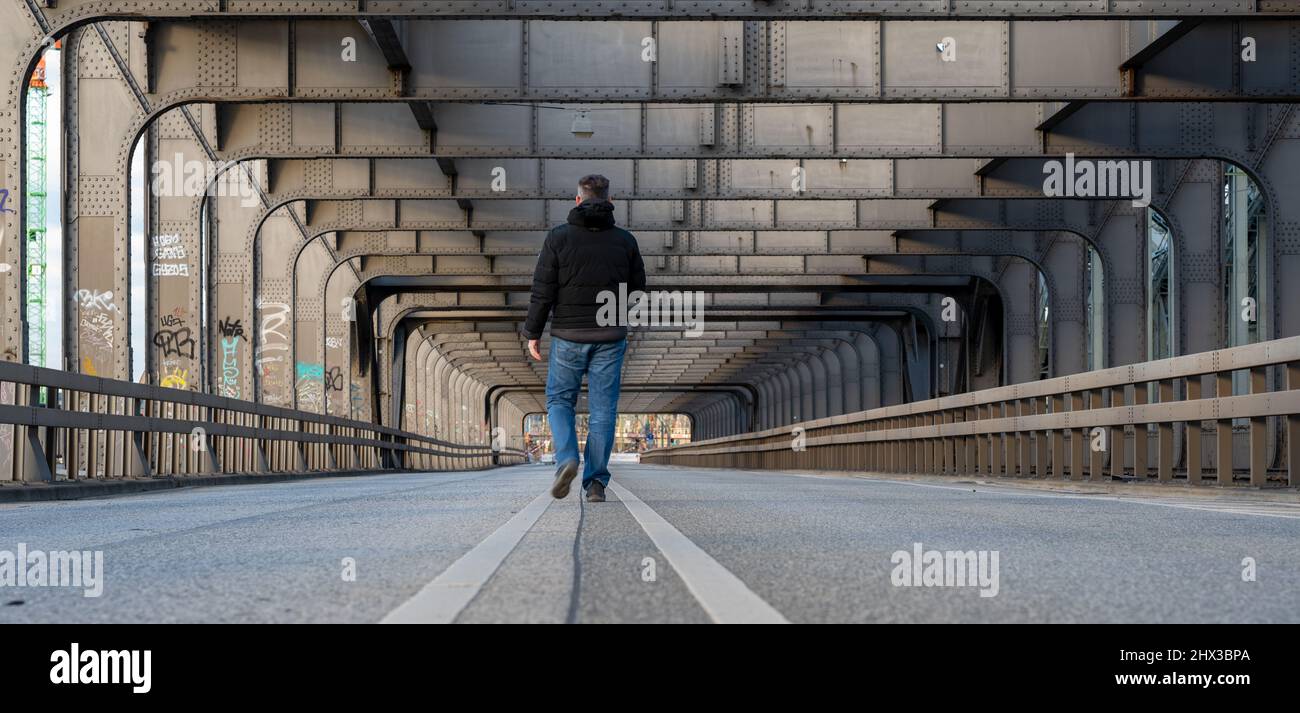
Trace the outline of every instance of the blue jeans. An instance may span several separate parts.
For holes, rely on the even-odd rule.
[[[591,344],[573,342],[551,336],[546,392],[548,417],[552,433],[557,464],[578,460],[577,437],[575,425],[575,407],[585,373],[588,383],[589,429],[584,456],[585,462],[582,485],[585,490],[595,481],[607,486],[610,479],[608,464],[614,440],[617,411],[621,382],[621,371],[627,340],[609,343]]]

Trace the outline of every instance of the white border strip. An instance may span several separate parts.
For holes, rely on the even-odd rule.
[[[967,492],[975,488],[982,494],[1082,500],[1194,510],[1224,514],[1287,519],[1300,519],[1300,508],[1295,504],[1284,501],[1267,501],[1195,500],[1176,492],[1153,494],[1126,494],[1071,492],[1032,489],[1016,486],[1014,479],[1005,483],[986,480],[962,484],[926,483],[891,478],[884,474],[868,473],[862,476],[846,470],[843,474],[824,474],[794,471],[709,468],[686,468],[697,472],[709,470],[725,470],[763,476],[779,477],[783,476],[823,480],[893,485]],[[1087,481],[1056,480],[1055,484],[1068,485]],[[644,464],[648,467],[664,469],[673,467]],[[1206,497],[1213,497],[1216,493],[1206,492]],[[987,479],[999,476],[979,476]],[[1207,484],[1206,489],[1215,487]],[[1040,483],[1048,481],[1035,480]]]
[[[662,553],[712,620],[717,623],[747,623],[786,624],[790,623],[785,617],[752,591],[738,578],[715,560],[628,490],[612,482],[608,486],[619,498]]]
[[[411,598],[381,619],[380,624],[421,623],[452,623],[477,594],[554,500],[547,491],[536,498],[485,539],[460,558]]]

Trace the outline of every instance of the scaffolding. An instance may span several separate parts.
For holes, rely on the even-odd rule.
[[[26,254],[26,300],[28,339],[28,363],[37,366],[48,366],[46,358],[46,189],[47,105],[49,90],[45,80],[45,59],[42,57],[31,76],[26,97],[26,142],[27,146],[25,188]]]

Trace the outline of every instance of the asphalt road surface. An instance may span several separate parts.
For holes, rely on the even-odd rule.
[[[1102,622],[1300,622],[1300,505],[1228,494],[1182,493],[1140,498],[1049,492],[1007,485],[615,464],[615,483],[605,504],[580,503],[578,487],[562,502],[546,495],[554,466],[539,465],[460,473],[399,474],[176,490],[93,500],[0,505],[0,558],[4,551],[103,551],[102,596],[86,598],[84,587],[0,586],[0,623],[21,622]]]

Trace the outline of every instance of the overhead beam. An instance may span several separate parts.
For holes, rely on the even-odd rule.
[[[226,2],[197,4],[180,0],[155,0],[144,6],[130,0],[62,0],[56,3],[32,4],[53,32],[88,19],[161,19],[177,17],[193,17],[213,19],[245,19],[291,17],[333,18],[351,15],[372,18],[419,18],[478,19],[525,18],[604,20],[613,17],[663,20],[684,19],[751,19],[863,18],[891,17],[914,19],[1038,18],[1042,19],[1224,17],[1289,16],[1300,11],[1292,0],[1169,0],[1164,2],[1073,0],[1050,0],[1046,2],[1009,2],[1005,0],[967,0],[956,4],[948,0],[692,0],[686,3],[669,0],[516,0],[512,2],[471,2],[464,0],[437,2],[398,2],[322,3],[309,0],[282,0],[269,7],[261,3]]]

